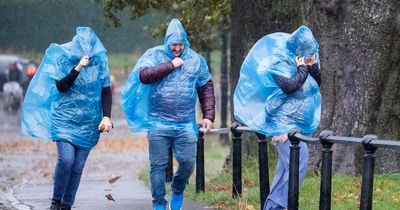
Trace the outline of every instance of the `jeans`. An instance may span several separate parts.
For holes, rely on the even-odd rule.
[[[54,184],[53,196],[53,200],[58,200],[67,205],[72,206],[74,202],[76,193],[79,185],[83,169],[90,150],[85,150],[77,147],[68,142],[61,141],[57,142],[56,141],[58,153],[58,159],[55,171]]]
[[[153,200],[153,205],[159,204],[166,205],[167,202],[165,198],[166,192],[165,186],[166,178],[166,171],[168,163],[168,152],[170,147],[172,147],[173,153],[179,165],[179,166],[174,176],[171,184],[173,193],[177,194],[181,194],[183,193],[189,178],[193,172],[196,160],[197,144],[197,135],[193,130],[189,131],[183,130],[154,130],[148,132],[150,168],[150,175],[151,189]]]

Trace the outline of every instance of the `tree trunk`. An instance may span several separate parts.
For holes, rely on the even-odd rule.
[[[221,100],[220,98],[221,104],[221,114],[220,112],[221,120],[221,128],[227,127],[228,107],[228,64],[227,51],[228,37],[227,32],[223,32],[222,34],[221,32],[221,59],[220,80]],[[221,145],[228,145],[229,143],[229,135],[227,134],[221,134],[220,137],[220,141]],[[221,20],[222,27],[220,28],[226,27],[227,23],[226,17],[222,17],[222,22]]]
[[[321,62],[322,82],[321,91],[323,98],[323,103],[321,129],[331,129],[336,135],[349,136],[362,136],[366,134],[375,134],[384,139],[395,139],[400,137],[400,108],[398,101],[400,94],[399,72],[400,68],[399,61],[400,43],[399,38],[400,4],[398,0],[372,0],[354,1],[332,0],[304,0],[305,17],[319,42],[321,50],[320,58]],[[345,144],[337,144],[333,146],[334,154],[333,167],[335,171],[348,174],[360,173],[363,153],[362,147]],[[389,151],[378,148],[376,171],[396,170],[400,169],[399,158],[399,152]],[[319,157],[311,157],[315,161]]]
[[[211,54],[209,50],[208,49],[205,53],[205,57],[207,64],[207,65],[209,69],[210,74],[214,73],[213,72],[213,70],[211,64]]]
[[[251,1],[251,3],[246,1],[236,0],[232,0],[232,5],[231,20],[232,24],[231,35],[231,54],[230,77],[231,107],[233,107],[233,95],[240,73],[240,68],[245,57],[257,40],[268,34],[275,32],[286,32],[291,33],[298,27],[302,19],[299,0],[272,0],[268,1],[260,0]],[[246,153],[246,150],[250,154],[257,154],[257,139],[254,135],[249,141],[249,138],[243,138],[246,149],[242,150]],[[233,111],[232,109],[232,118],[234,121]]]

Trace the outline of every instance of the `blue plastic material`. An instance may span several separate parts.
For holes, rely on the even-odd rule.
[[[30,83],[24,100],[21,121],[23,133],[28,136],[44,140],[67,141],[81,148],[90,149],[97,144],[99,137],[98,126],[102,118],[101,93],[103,87],[111,86],[106,50],[103,45],[93,30],[87,27],[77,27],[76,34],[71,42],[61,45],[52,43],[46,51],[42,61],[34,77]],[[59,80],[66,76],[79,62],[84,55],[88,55],[90,60],[88,66],[82,70],[72,86],[65,92],[61,93],[56,89],[55,80]]]
[[[275,75],[291,78],[296,74],[297,70],[295,56],[306,57],[316,54],[318,59],[319,47],[310,29],[305,26],[301,26],[291,34],[283,33],[274,33],[263,37],[252,47],[241,67],[240,76],[234,95],[234,113],[236,120],[246,125],[260,133],[270,136],[276,136],[286,133],[293,128],[298,128],[304,133],[311,133],[315,132],[319,125],[321,113],[321,96],[317,82],[309,75],[301,88],[294,93],[290,94],[285,94],[279,87],[273,77]]]
[[[207,64],[204,58],[189,48],[189,42],[185,31],[179,20],[173,19],[169,25],[166,34],[164,44],[147,50],[138,60],[127,81],[121,97],[121,104],[127,118],[130,130],[134,132],[139,132],[151,130],[164,130],[193,129],[197,132],[197,127],[195,121],[195,105],[197,97],[197,93],[196,88],[204,86],[211,78]],[[139,72],[141,67],[153,67],[163,63],[171,61],[174,57],[169,47],[171,43],[183,43],[185,47],[180,57],[184,60],[184,64],[175,70],[165,78],[151,84],[142,84],[139,78]]]

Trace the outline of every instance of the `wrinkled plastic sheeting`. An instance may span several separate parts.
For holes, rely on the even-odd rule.
[[[127,118],[129,129],[134,132],[142,132],[152,130],[160,130],[191,129],[197,132],[197,126],[195,120],[195,105],[197,97],[197,93],[196,88],[204,86],[211,78],[205,59],[189,48],[189,41],[181,23],[177,19],[173,19],[169,24],[165,38],[164,45],[157,46],[148,50],[139,58],[126,83],[121,96],[121,104]],[[163,63],[169,62],[173,59],[173,55],[168,45],[172,43],[184,43],[185,49],[180,57],[183,59],[184,63],[181,67],[177,68],[165,78],[150,84],[143,84],[139,78],[140,68],[145,67],[153,67]]]
[[[234,93],[234,113],[236,120],[246,125],[260,133],[270,136],[276,136],[286,133],[293,128],[298,128],[304,133],[309,134],[315,132],[319,125],[321,112],[321,97],[317,82],[309,75],[300,89],[291,94],[286,94],[280,89],[273,76],[277,75],[289,78],[293,77],[297,71],[297,66],[295,60],[295,56],[306,57],[316,54],[319,62],[319,47],[310,29],[305,26],[302,26],[291,34],[283,33],[279,32],[264,36],[251,49],[241,67],[239,80]]]
[[[101,42],[94,32],[89,27],[77,27],[76,34],[71,42],[62,45],[56,44],[51,44],[46,51],[41,63],[27,90],[23,105],[23,109],[21,118],[22,130],[24,134],[33,138],[45,140],[57,140],[62,139],[84,149],[90,149],[97,143],[99,136],[98,126],[102,119],[101,92],[103,87],[111,86],[106,50]],[[90,58],[88,66],[83,69],[79,74],[73,85],[65,92],[61,93],[56,89],[55,81],[64,78],[79,62],[84,55],[88,55]]]

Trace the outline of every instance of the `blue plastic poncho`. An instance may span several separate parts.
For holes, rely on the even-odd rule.
[[[106,55],[106,50],[101,42],[93,30],[87,27],[77,27],[75,36],[71,42],[62,45],[56,44],[51,44],[46,51],[42,61],[34,77],[30,83],[23,104],[23,108],[21,120],[23,133],[31,137],[46,140],[57,140],[67,141],[81,148],[89,149],[96,145],[99,138],[98,126],[101,121],[102,117],[101,94],[102,88],[110,86],[110,81],[108,63]],[[74,66],[76,66],[84,55],[88,55],[90,58],[89,65],[82,70],[72,86],[65,92],[61,93],[56,89],[55,81],[61,79],[70,73]]]
[[[185,31],[179,20],[173,19],[169,25],[166,34],[164,44],[147,50],[138,60],[134,68],[127,81],[121,97],[121,104],[127,118],[130,130],[135,132],[155,130],[193,129],[197,132],[197,127],[195,121],[195,105],[197,97],[197,93],[196,88],[204,86],[211,78],[205,59],[201,56],[189,48],[190,45]],[[139,78],[139,72],[141,67],[153,67],[163,63],[171,61],[174,57],[169,45],[175,43],[183,43],[185,47],[180,57],[184,60],[184,64],[166,77],[152,84],[142,84]]]
[[[260,133],[270,136],[280,135],[286,133],[293,128],[299,128],[302,132],[307,134],[315,132],[320,122],[321,108],[321,97],[317,82],[309,75],[301,88],[294,93],[290,94],[286,94],[280,89],[273,76],[277,75],[291,78],[296,74],[297,70],[295,56],[306,57],[316,54],[318,58],[319,47],[310,29],[306,26],[302,26],[291,34],[283,33],[275,33],[265,36],[257,42],[250,51],[241,67],[240,76],[234,95],[234,113],[237,120]]]

